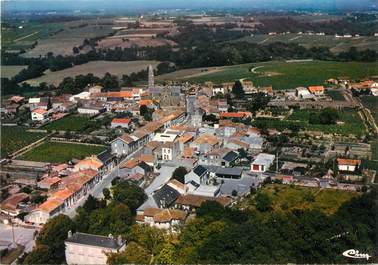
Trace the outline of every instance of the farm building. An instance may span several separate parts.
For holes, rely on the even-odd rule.
[[[119,118],[114,118],[111,122],[111,128],[115,128],[120,127],[129,129],[127,128],[129,128],[131,123],[131,119]]]
[[[275,155],[264,153],[259,153],[254,160],[251,165],[251,171],[254,172],[264,172],[268,170],[273,163],[275,158]]]

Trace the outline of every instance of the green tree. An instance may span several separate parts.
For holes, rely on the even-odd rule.
[[[104,198],[107,200],[111,199],[111,194],[109,189],[108,188],[104,188],[103,191]]]
[[[241,82],[239,81],[241,80],[236,80],[232,88],[232,93],[238,98],[243,98],[243,97],[245,93]]]
[[[107,263],[110,265],[117,264],[149,264],[151,259],[151,257],[149,253],[142,247],[136,243],[135,242],[131,242],[129,243],[128,243],[124,251],[120,253],[116,253],[112,254],[109,255]]]
[[[145,195],[144,190],[135,184],[127,181],[122,181],[117,184],[117,185],[112,187],[112,193],[114,202],[118,202],[126,204],[130,209],[133,213],[147,198],[146,193]]]
[[[255,198],[256,205],[256,209],[262,212],[263,212],[267,211],[271,209],[272,201],[270,197],[265,193],[263,192],[258,192]]]
[[[34,247],[32,251],[27,255],[22,263],[23,264],[47,264],[56,263],[54,258],[51,253],[49,247],[45,245],[36,245],[38,246]]]
[[[182,183],[186,182],[185,181],[185,175],[188,173],[185,167],[179,166],[181,167],[178,167],[174,170],[172,174],[172,178],[177,180]]]
[[[65,253],[64,255],[65,248],[64,241],[67,237],[68,231],[72,231],[75,230],[75,224],[68,216],[64,215],[58,215],[47,222],[42,229],[38,236],[36,240],[36,246],[43,245],[48,246],[49,251],[51,254],[52,259],[54,263],[62,263],[65,259]]]

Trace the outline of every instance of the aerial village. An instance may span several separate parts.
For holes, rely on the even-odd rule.
[[[136,222],[168,230],[173,233],[192,216],[204,201],[215,201],[226,207],[230,207],[257,190],[266,183],[272,183],[354,191],[362,191],[376,178],[376,171],[362,166],[362,160],[371,157],[371,145],[360,140],[359,135],[338,135],[309,130],[299,130],[293,127],[280,130],[267,126],[258,128],[250,125],[256,117],[283,120],[295,110],[356,108],[364,115],[366,130],[377,134],[378,129],[370,114],[351,93],[369,93],[378,97],[378,83],[373,81],[354,83],[341,78],[327,80],[329,87],[319,86],[299,87],[294,90],[277,91],[269,87],[255,87],[251,81],[238,81],[242,88],[243,98],[233,95],[235,83],[194,85],[190,83],[158,85],[154,83],[154,70],[150,65],[147,86],[143,87],[123,88],[119,91],[109,91],[98,85],[88,85],[87,89],[79,94],[28,98],[14,95],[1,109],[2,117],[16,117],[26,108],[30,109],[31,116],[25,118],[33,131],[45,131],[45,127],[71,116],[87,116],[100,126],[90,133],[77,134],[60,129],[49,129],[43,138],[1,160],[2,194],[7,194],[1,204],[1,218],[19,226],[40,228],[53,217],[62,214],[73,217],[77,208],[83,205],[88,197],[103,198],[103,189],[108,189],[118,180],[131,182],[144,189],[147,199],[136,211]],[[65,163],[54,163],[22,159],[24,154],[44,143],[76,143],[88,148],[107,144],[103,151],[80,159],[73,158]],[[101,236],[71,233],[66,241],[66,259],[69,264],[77,264],[84,257],[75,252],[75,244],[93,240]],[[245,106],[255,94],[269,99],[264,109],[252,112]],[[125,245],[121,238],[105,237],[103,247],[109,244],[111,251],[118,251]],[[335,100],[327,94],[326,90],[339,90],[346,100]],[[327,168],[319,170],[318,163],[331,158],[335,162]],[[107,257],[100,253],[94,263],[104,263]]]

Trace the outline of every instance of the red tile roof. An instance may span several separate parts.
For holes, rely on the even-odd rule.
[[[337,158],[337,161],[338,165],[346,165],[357,166],[361,164],[361,160],[349,159]]]
[[[131,119],[123,118],[114,118],[111,123],[118,123],[129,124],[131,121]]]

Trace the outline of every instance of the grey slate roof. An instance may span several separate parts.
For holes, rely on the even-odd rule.
[[[153,197],[156,203],[159,207],[160,208],[165,207],[163,208],[168,207],[178,198],[180,194],[178,191],[167,185],[164,185],[161,189],[157,190],[153,195]]]
[[[109,148],[97,155],[97,158],[102,162],[104,163],[102,164],[107,164],[109,161],[115,157],[115,155],[111,153],[111,149]]]
[[[228,152],[224,157],[223,155],[223,160],[228,161],[226,162],[231,162],[236,160],[238,158],[238,154],[236,152],[232,151]]]
[[[117,249],[120,247],[116,239],[110,237],[97,235],[82,233],[76,232],[78,233],[75,233],[70,237],[66,239],[66,242],[69,242],[84,245],[88,245],[106,248]]]
[[[243,169],[238,167],[230,168],[219,167],[216,172],[217,175],[228,175],[241,176]]]
[[[201,176],[208,170],[204,167],[205,166],[199,165],[197,167],[193,169],[193,171],[196,175]]]

